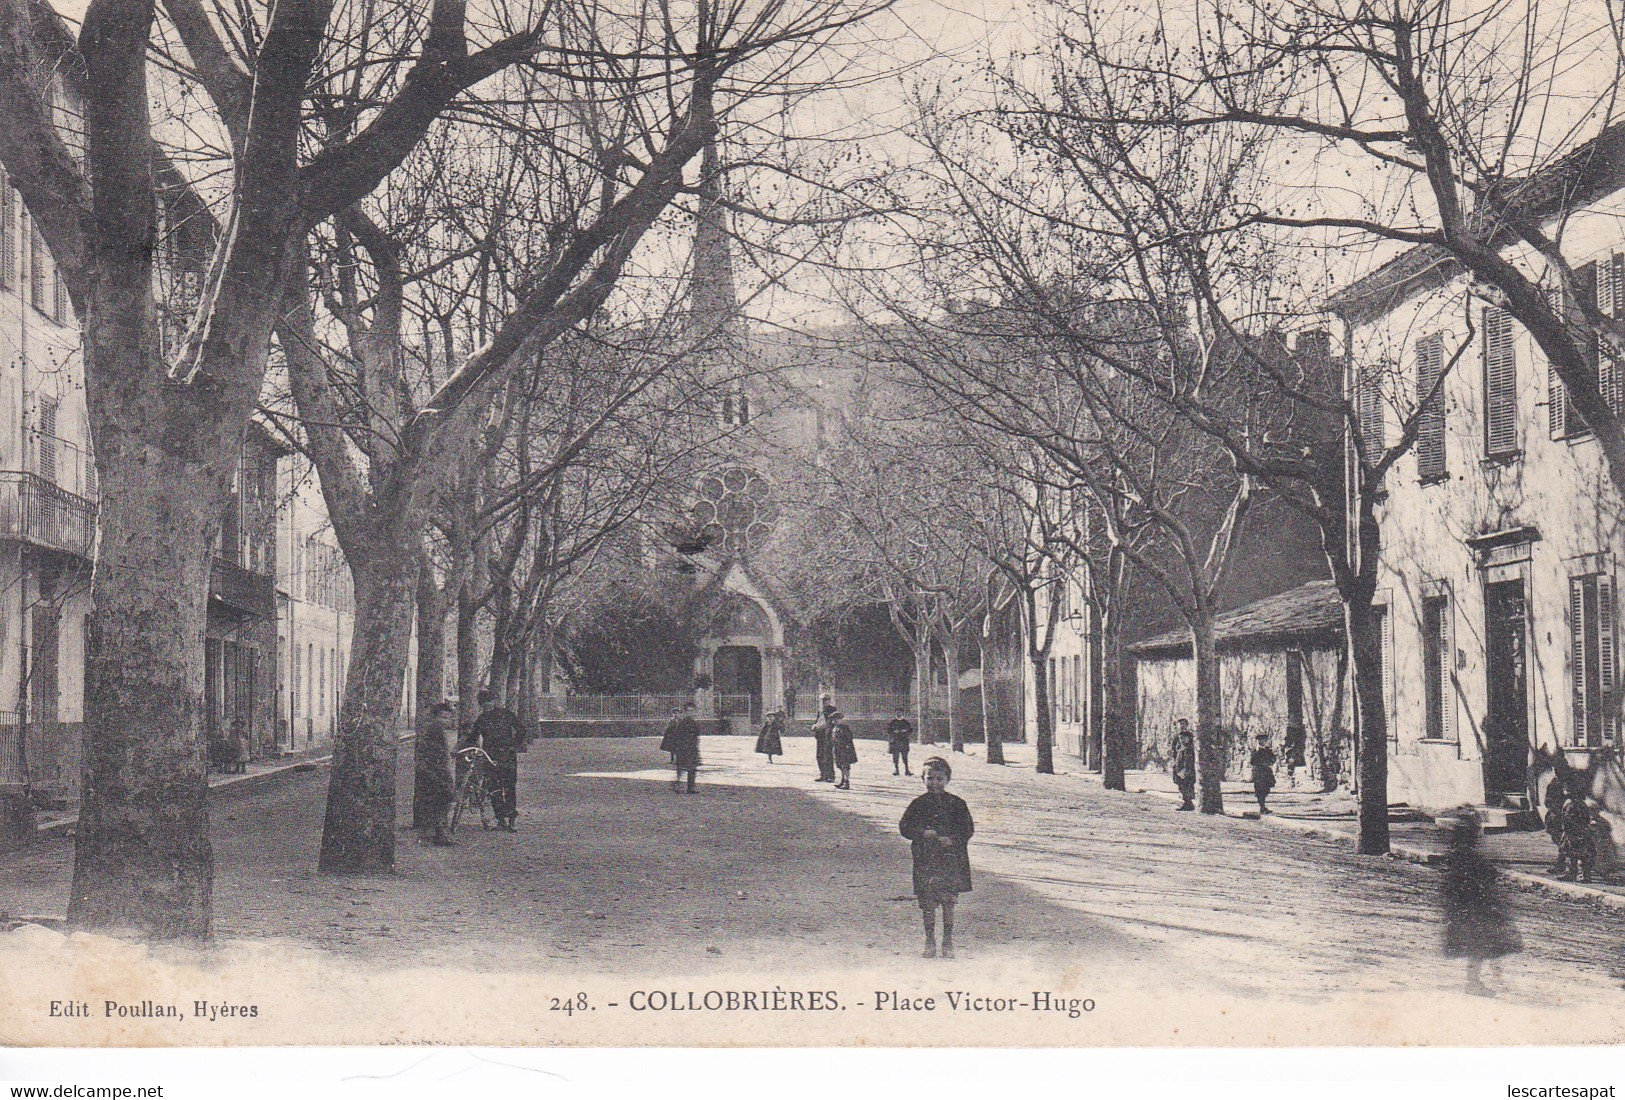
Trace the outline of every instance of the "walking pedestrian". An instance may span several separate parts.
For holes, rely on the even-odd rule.
[[[1466,992],[1479,996],[1493,996],[1495,992],[1482,981],[1483,962],[1521,951],[1522,944],[1501,892],[1496,869],[1479,849],[1481,830],[1477,814],[1465,807],[1458,812],[1452,832],[1443,885],[1442,898],[1445,919],[1444,948],[1446,956],[1467,959]]]
[[[782,737],[785,727],[785,720],[783,712],[777,710],[768,715],[755,746],[755,753],[767,755],[769,764],[773,763],[773,756],[783,754]]]
[[[442,846],[455,844],[446,832],[447,816],[454,799],[454,794],[447,731],[455,722],[455,711],[449,702],[441,701],[432,705],[424,729],[418,735],[418,744],[414,754],[416,787],[426,819],[432,829],[431,843]]]
[[[831,752],[833,763],[838,767],[840,775],[839,781],[835,785],[837,789],[850,789],[850,777],[851,767],[858,759],[851,729],[844,721],[844,716],[839,712],[833,712],[830,726]]]
[[[495,692],[487,687],[479,691],[477,698],[481,711],[472,730],[473,739],[491,759],[491,776],[493,783],[489,798],[500,829],[511,832],[516,831],[517,807],[517,754],[524,740],[522,728],[518,717],[499,703]]]
[[[909,768],[909,749],[914,727],[900,708],[895,718],[888,724],[888,747],[894,766],[894,776],[899,774],[899,765],[901,765],[901,774],[913,775]]]
[[[1290,787],[1297,788],[1296,770],[1306,767],[1306,728],[1301,725],[1287,725],[1283,746],[1283,762],[1288,772]]]
[[[1590,883],[1597,850],[1595,831],[1596,818],[1583,796],[1576,792],[1571,792],[1562,810],[1562,835],[1560,853],[1564,861],[1564,869],[1558,877],[1563,881],[1573,881],[1577,878],[1584,883]]]
[[[1551,875],[1561,875],[1566,871],[1567,861],[1563,853],[1563,810],[1568,798],[1567,788],[1562,775],[1554,775],[1545,788],[1542,802],[1545,812],[1544,827],[1557,852],[1555,863],[1548,870]]]
[[[1266,799],[1276,783],[1274,768],[1277,759],[1275,753],[1269,744],[1269,735],[1261,732],[1257,737],[1257,746],[1251,755],[1249,763],[1253,788],[1261,816],[1271,812],[1266,806]]]
[[[700,745],[701,728],[694,714],[695,708],[692,700],[684,703],[684,712],[673,723],[668,733],[675,773],[671,789],[678,791],[683,789],[682,781],[685,774],[687,778],[686,791],[692,794],[696,788],[697,769],[700,764]]]
[[[950,764],[939,756],[927,759],[922,770],[926,793],[915,798],[906,809],[899,826],[900,834],[911,841],[913,887],[921,911],[925,935],[924,958],[936,957],[939,953],[935,914],[940,907],[942,914],[941,956],[952,958],[955,911],[958,895],[972,889],[967,845],[974,832],[974,821],[964,800],[945,791],[952,775]]]
[[[815,757],[818,769],[818,776],[816,782],[835,782],[835,777],[831,744],[832,716],[838,713],[832,704],[829,697],[825,696],[822,704],[820,716],[812,728],[815,740]]]
[[[1181,718],[1178,722],[1178,728],[1172,753],[1171,773],[1182,797],[1182,804],[1178,807],[1178,811],[1193,811],[1196,782],[1196,769],[1194,739],[1187,719]]]

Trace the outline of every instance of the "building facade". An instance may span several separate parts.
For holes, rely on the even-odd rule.
[[[90,440],[77,329],[66,289],[19,195],[0,170],[0,785],[27,785],[46,798],[71,798],[78,790],[84,671],[84,622],[89,610],[89,587],[98,487]]]
[[[284,458],[279,473],[277,609],[277,644],[279,676],[275,710],[278,737],[286,751],[301,751],[333,743],[354,625],[354,598],[350,575],[330,523],[314,469],[296,455]]]
[[[1383,542],[1379,602],[1384,608],[1384,671],[1390,735],[1390,797],[1432,809],[1471,804],[1518,809],[1531,806],[1556,757],[1618,789],[1618,567],[1625,540],[1620,499],[1599,448],[1528,333],[1463,274],[1415,249],[1339,295],[1333,305],[1344,318],[1364,436],[1394,442],[1401,422],[1436,385],[1439,394],[1423,408],[1416,445],[1389,471],[1379,515]],[[1625,309],[1625,193],[1614,192],[1546,213],[1562,221],[1563,250],[1606,315]],[[1593,361],[1606,399],[1621,408],[1620,366],[1596,348]],[[1541,262],[1508,248],[1506,255],[1525,270],[1540,271]]]

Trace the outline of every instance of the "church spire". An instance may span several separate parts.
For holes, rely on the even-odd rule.
[[[720,332],[734,326],[739,304],[737,298],[725,208],[722,203],[721,169],[716,137],[712,136],[702,149],[698,192],[699,202],[695,231],[689,303],[690,316],[696,327]]]

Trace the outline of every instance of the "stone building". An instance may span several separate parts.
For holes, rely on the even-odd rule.
[[[1226,778],[1243,779],[1256,735],[1267,734],[1285,766],[1283,746],[1294,731],[1302,735],[1307,779],[1327,789],[1348,782],[1352,760],[1349,684],[1344,652],[1342,602],[1331,581],[1315,581],[1223,613],[1215,622],[1221,685],[1220,727],[1224,736]],[[1171,631],[1129,646],[1135,660],[1137,730],[1131,766],[1165,769],[1178,718],[1195,719],[1195,668],[1188,631]]]
[[[1596,777],[1598,790],[1619,790],[1617,573],[1624,540],[1622,503],[1596,442],[1528,333],[1441,253],[1416,247],[1336,295],[1331,306],[1345,323],[1364,435],[1395,440],[1400,420],[1443,375],[1441,394],[1421,416],[1418,442],[1389,474],[1379,515],[1383,545],[1378,603],[1385,608],[1384,671],[1390,724],[1390,797],[1431,809],[1472,803],[1509,814],[1530,806],[1555,755]],[[1615,157],[1586,147],[1528,183],[1530,202],[1606,315],[1625,308],[1625,204]],[[1606,399],[1622,409],[1618,364],[1597,348],[1592,356]],[[1525,271],[1543,271],[1541,259],[1509,244],[1503,254]],[[1619,143],[1618,127],[1597,140]]]

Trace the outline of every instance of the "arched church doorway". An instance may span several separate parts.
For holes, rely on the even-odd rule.
[[[756,646],[738,645],[723,645],[716,650],[713,661],[715,691],[724,696],[749,696],[750,719],[753,724],[762,721],[763,679],[762,651]]]

